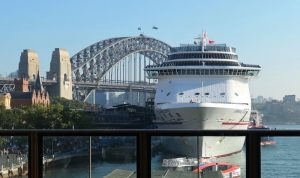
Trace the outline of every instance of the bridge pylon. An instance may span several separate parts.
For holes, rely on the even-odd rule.
[[[72,72],[70,59],[69,54],[65,49],[59,48],[55,48],[55,49],[52,54],[52,57],[50,65],[50,70],[47,74],[47,79],[57,81],[57,83],[53,85],[49,91],[51,96],[57,96],[72,100]]]
[[[29,80],[35,80],[38,72],[39,70],[39,61],[38,56],[36,52],[30,49],[24,49],[20,57],[18,73],[19,78],[25,78]]]

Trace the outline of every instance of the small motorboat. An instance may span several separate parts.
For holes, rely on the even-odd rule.
[[[261,140],[261,144],[260,142],[261,146],[271,145],[274,145],[278,143],[272,138],[274,137],[265,136],[267,137],[262,137]]]

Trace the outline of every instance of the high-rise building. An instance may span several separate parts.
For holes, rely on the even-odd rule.
[[[283,98],[283,103],[288,104],[294,104],[296,101],[296,95],[285,95]]]

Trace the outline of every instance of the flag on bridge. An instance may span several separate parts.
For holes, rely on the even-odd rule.
[[[153,26],[152,29],[156,29],[157,31],[158,27],[154,26]]]
[[[141,30],[141,27],[138,27],[138,30]]]

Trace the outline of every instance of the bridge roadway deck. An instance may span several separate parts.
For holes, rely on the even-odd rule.
[[[156,86],[155,84],[148,84],[142,83],[142,84],[137,82],[135,83],[121,83],[123,82],[115,83],[106,82],[96,83],[78,82],[76,82],[72,84],[79,88],[94,89],[100,89],[108,90],[106,89],[113,90],[127,90],[140,91],[155,92]]]
[[[133,90],[138,91],[136,90],[149,91],[154,91],[156,87],[156,85],[155,84],[151,84],[135,82],[73,82],[73,85],[77,88],[95,89],[93,88],[101,89],[109,89],[114,90],[112,89],[129,90]],[[1,78],[0,76],[0,85],[10,84],[14,84],[14,78]],[[48,86],[55,84],[58,81],[52,80],[48,80],[42,79],[42,81],[43,85]],[[32,84],[36,81],[32,80],[31,79],[30,84]]]
[[[4,78],[0,77],[0,85],[9,84],[14,84],[14,78]],[[42,81],[43,85],[47,86],[57,83],[57,81],[53,80],[47,80],[43,79],[45,80],[42,79]],[[29,81],[31,85],[32,84],[36,81],[34,80],[31,80]]]

